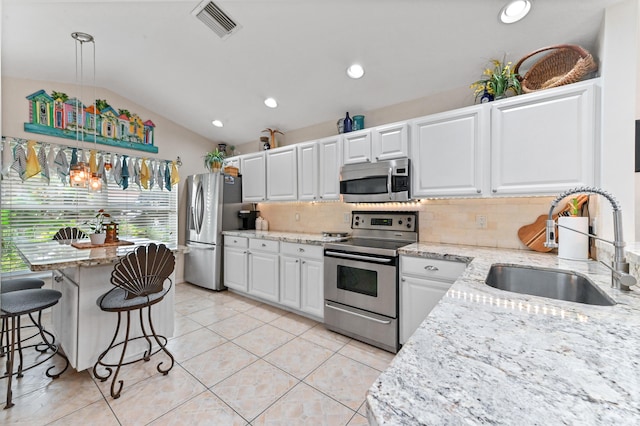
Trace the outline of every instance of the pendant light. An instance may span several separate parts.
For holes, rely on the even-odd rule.
[[[84,71],[84,61],[83,48],[85,43],[92,43],[94,46],[93,52],[94,60],[94,69],[95,67],[95,49],[94,38],[89,34],[81,32],[73,32],[71,35],[75,42],[76,82],[79,82],[80,94],[75,103],[76,115],[75,123],[76,125],[76,147],[79,148],[80,132],[84,132],[85,123],[84,116],[84,107],[81,108],[83,93]],[[87,187],[90,174],[88,164],[82,161],[78,161],[70,166],[70,185],[73,187]]]

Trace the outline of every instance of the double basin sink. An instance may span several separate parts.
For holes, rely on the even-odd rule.
[[[587,277],[573,272],[553,269],[537,268],[500,264],[493,264],[484,283],[490,286],[502,290],[525,294],[593,305],[611,306],[617,303],[605,293]]]

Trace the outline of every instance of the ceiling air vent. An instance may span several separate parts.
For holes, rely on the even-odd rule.
[[[217,34],[223,40],[241,28],[234,20],[217,5],[210,1],[204,1],[197,6],[191,13],[195,16]]]

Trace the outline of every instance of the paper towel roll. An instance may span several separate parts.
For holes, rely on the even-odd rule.
[[[588,217],[558,217],[558,241],[559,245],[558,252],[558,257],[573,260],[584,260],[588,259],[588,236],[575,232],[569,229],[574,229],[586,233],[588,232]]]

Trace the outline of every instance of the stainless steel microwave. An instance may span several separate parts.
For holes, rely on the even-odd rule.
[[[392,160],[380,161],[373,163],[346,164],[341,168],[340,177],[340,193],[343,202],[400,202],[410,200],[410,170],[408,157]]]

